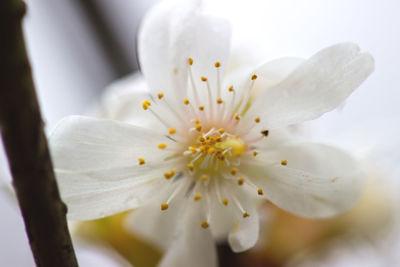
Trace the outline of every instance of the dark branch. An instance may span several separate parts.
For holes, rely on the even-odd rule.
[[[78,266],[68,230],[66,219],[66,207],[60,199],[47,144],[37,98],[33,84],[30,65],[27,58],[22,29],[22,21],[25,11],[25,6],[21,0],[1,0],[0,5],[0,34],[1,38],[0,45],[0,127],[13,179],[13,183],[24,220],[26,229],[35,260],[38,266],[51,267],[69,267]]]

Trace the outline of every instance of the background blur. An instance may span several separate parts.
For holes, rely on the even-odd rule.
[[[389,176],[398,181],[395,165],[400,159],[398,150],[394,150],[393,145],[399,147],[400,119],[400,15],[400,0],[327,0],[323,1],[315,0],[259,0],[213,0],[208,3],[210,12],[229,18],[234,25],[233,50],[245,49],[241,60],[251,60],[257,63],[285,56],[309,57],[320,49],[338,42],[351,41],[359,44],[362,50],[370,51],[376,61],[376,69],[372,76],[347,100],[347,104],[338,111],[331,112],[319,120],[318,134],[330,142],[349,147],[378,148],[383,154],[391,156],[391,160],[385,161],[388,169],[392,171]],[[136,34],[142,15],[158,0],[56,0],[52,1],[38,0],[27,0],[28,14],[25,20],[26,40],[43,115],[49,131],[63,116],[84,113],[98,101],[104,88],[113,81],[138,69],[135,44]],[[6,188],[0,191],[0,266],[34,266],[18,208]],[[104,252],[106,248],[99,248],[79,243],[77,253],[82,266],[125,266],[120,257],[113,253]],[[385,265],[372,265],[375,261],[358,255],[359,261],[352,259],[338,265],[320,265],[325,266],[397,266],[399,259],[392,258],[385,261]],[[5,157],[0,146],[0,183],[9,182],[9,175]],[[360,255],[371,255],[370,248],[356,248],[369,252]],[[363,153],[359,149],[354,153]]]

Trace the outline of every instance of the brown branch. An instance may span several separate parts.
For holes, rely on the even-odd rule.
[[[61,201],[54,174],[37,98],[33,84],[30,65],[27,58],[22,29],[22,21],[25,11],[25,6],[21,0],[0,0],[0,7],[0,127],[13,179],[13,183],[21,210],[30,244],[37,266],[54,267],[69,267],[78,266],[71,241],[66,220],[66,206]]]

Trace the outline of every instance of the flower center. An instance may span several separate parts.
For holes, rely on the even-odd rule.
[[[237,160],[246,150],[246,145],[242,139],[227,132],[222,127],[218,130],[213,128],[204,134],[199,134],[196,139],[194,145],[188,147],[184,154],[189,159],[188,168],[193,172],[198,170],[211,171],[211,172],[218,171],[231,165],[239,165]]]

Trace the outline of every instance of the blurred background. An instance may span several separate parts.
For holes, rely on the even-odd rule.
[[[234,255],[222,244],[219,249],[222,266],[235,266],[270,266],[400,266],[400,226],[397,221],[400,211],[398,207],[400,148],[400,15],[400,2],[396,0],[377,1],[373,0],[300,0],[296,1],[278,0],[214,0],[208,2],[208,12],[231,19],[234,29],[232,50],[241,55],[234,59],[240,62],[251,62],[255,64],[285,56],[308,57],[324,47],[340,42],[347,41],[358,43],[362,50],[369,51],[376,60],[375,72],[346,102],[339,110],[331,112],[309,125],[310,136],[317,140],[338,145],[352,152],[360,159],[369,178],[364,195],[358,206],[347,214],[331,220],[317,221],[302,219],[286,213],[268,204],[264,208],[268,216],[258,245],[248,253]],[[62,118],[68,115],[86,113],[100,100],[103,90],[113,81],[139,70],[136,52],[136,35],[142,16],[158,0],[53,0],[27,0],[28,12],[24,23],[26,41],[47,132]],[[78,258],[82,266],[130,266],[129,262],[139,266],[153,266],[161,254],[146,244],[122,230],[119,224],[124,214],[98,221],[73,226],[75,233]],[[6,159],[0,146],[0,266],[34,266],[19,210],[8,187],[10,179]],[[153,262],[147,262],[138,256],[129,256],[129,250],[151,258]],[[116,233],[113,240],[104,230]]]

